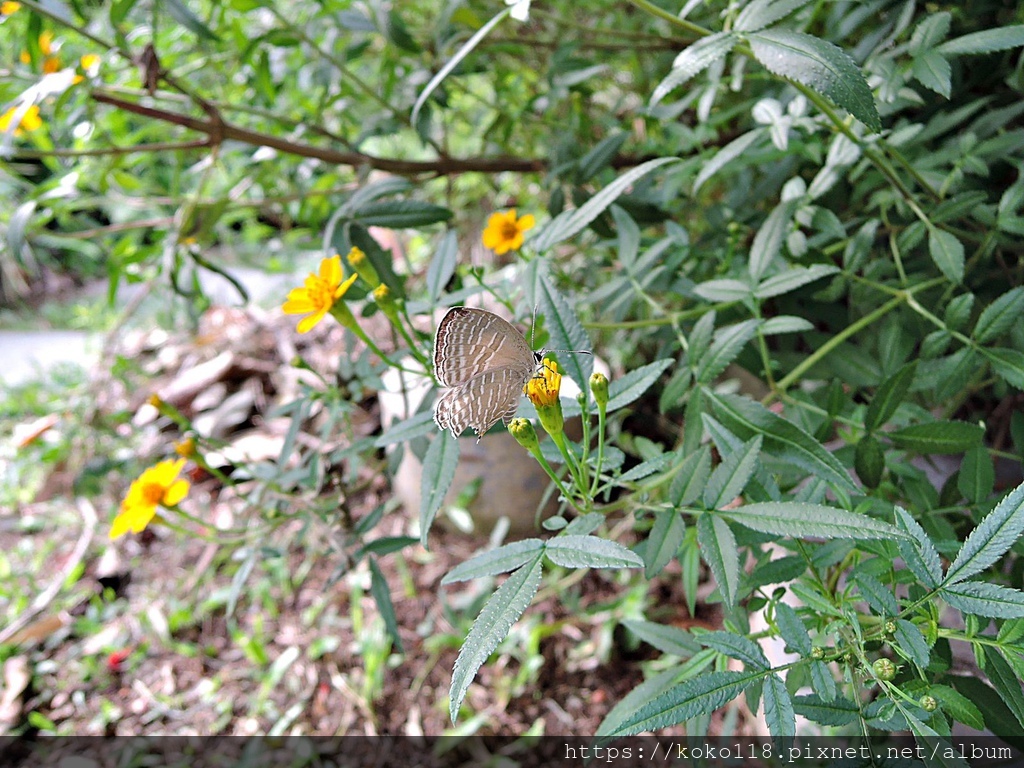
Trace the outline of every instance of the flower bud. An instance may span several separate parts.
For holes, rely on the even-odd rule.
[[[602,373],[596,372],[591,375],[589,381],[590,387],[599,408],[603,410],[606,406],[609,400],[609,383],[607,377]]]
[[[356,273],[368,284],[373,287],[377,287],[381,282],[375,269],[363,251],[357,247],[353,246],[346,257],[349,264]]]
[[[532,453],[539,451],[539,441],[535,430],[532,424],[528,419],[522,418],[514,418],[508,426],[508,430],[517,441],[528,451]]]
[[[884,681],[891,681],[895,678],[897,671],[896,665],[889,658],[878,658],[873,664],[873,669],[878,678]]]

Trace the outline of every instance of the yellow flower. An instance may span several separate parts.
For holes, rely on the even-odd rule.
[[[555,363],[545,359],[541,371],[529,380],[524,387],[524,392],[536,408],[545,407],[551,407],[558,403],[560,387],[562,377],[555,367]]]
[[[26,131],[32,131],[38,129],[42,124],[39,114],[39,109],[37,105],[32,105],[24,112],[18,125],[14,130],[15,136],[20,136]],[[15,106],[6,111],[3,115],[0,115],[0,134],[8,131],[11,122],[20,107]]]
[[[62,68],[59,57],[55,56],[46,56],[43,62],[42,70],[44,74],[51,74],[57,72]]]
[[[21,3],[10,0],[6,0],[0,4],[0,15],[5,16],[9,16],[18,11],[21,7]]]
[[[297,329],[299,333],[308,332],[329,312],[336,301],[340,299],[357,278],[355,273],[342,282],[341,256],[336,255],[331,258],[321,260],[319,275],[310,273],[306,279],[304,287],[291,290],[282,308],[286,314],[309,314],[298,323]]]
[[[109,535],[110,539],[116,539],[130,531],[138,533],[145,529],[156,515],[158,506],[170,507],[179,503],[186,495],[189,489],[189,481],[177,478],[185,463],[185,459],[163,461],[145,471],[131,485],[118,514],[113,521]]]
[[[99,55],[95,54],[84,54],[80,60],[80,67],[84,70],[88,70],[99,66],[101,59]]]
[[[506,212],[496,212],[490,216],[482,237],[484,246],[493,250],[498,256],[521,247],[524,241],[524,233],[535,226],[535,219],[533,215],[527,214],[520,218],[516,217],[516,209],[511,209]]]
[[[39,35],[38,42],[40,52],[45,56],[50,55],[53,51],[52,42],[53,44],[53,34],[49,31],[44,31]]]

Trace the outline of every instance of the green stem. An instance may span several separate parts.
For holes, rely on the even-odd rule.
[[[593,483],[590,489],[589,498],[595,498],[600,481],[603,464],[605,442],[606,422],[606,406],[598,404],[598,440],[597,455]]]

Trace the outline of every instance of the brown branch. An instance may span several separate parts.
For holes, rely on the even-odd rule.
[[[446,158],[430,161],[415,161],[381,158],[359,152],[346,152],[294,142],[275,136],[254,131],[221,121],[219,125],[212,121],[202,120],[178,113],[144,105],[122,99],[101,91],[95,91],[92,96],[96,101],[114,106],[125,111],[177,125],[205,134],[215,140],[233,140],[254,146],[266,146],[292,155],[317,159],[327,163],[356,167],[367,166],[374,169],[405,176],[430,175],[455,175],[468,172],[495,173],[507,172],[524,173],[541,173],[548,166],[544,160],[503,157],[462,159]]]

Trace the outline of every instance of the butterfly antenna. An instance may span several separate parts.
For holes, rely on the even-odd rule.
[[[531,336],[530,345],[531,349],[535,349],[536,320],[538,309],[538,304],[535,303],[531,322]]]

